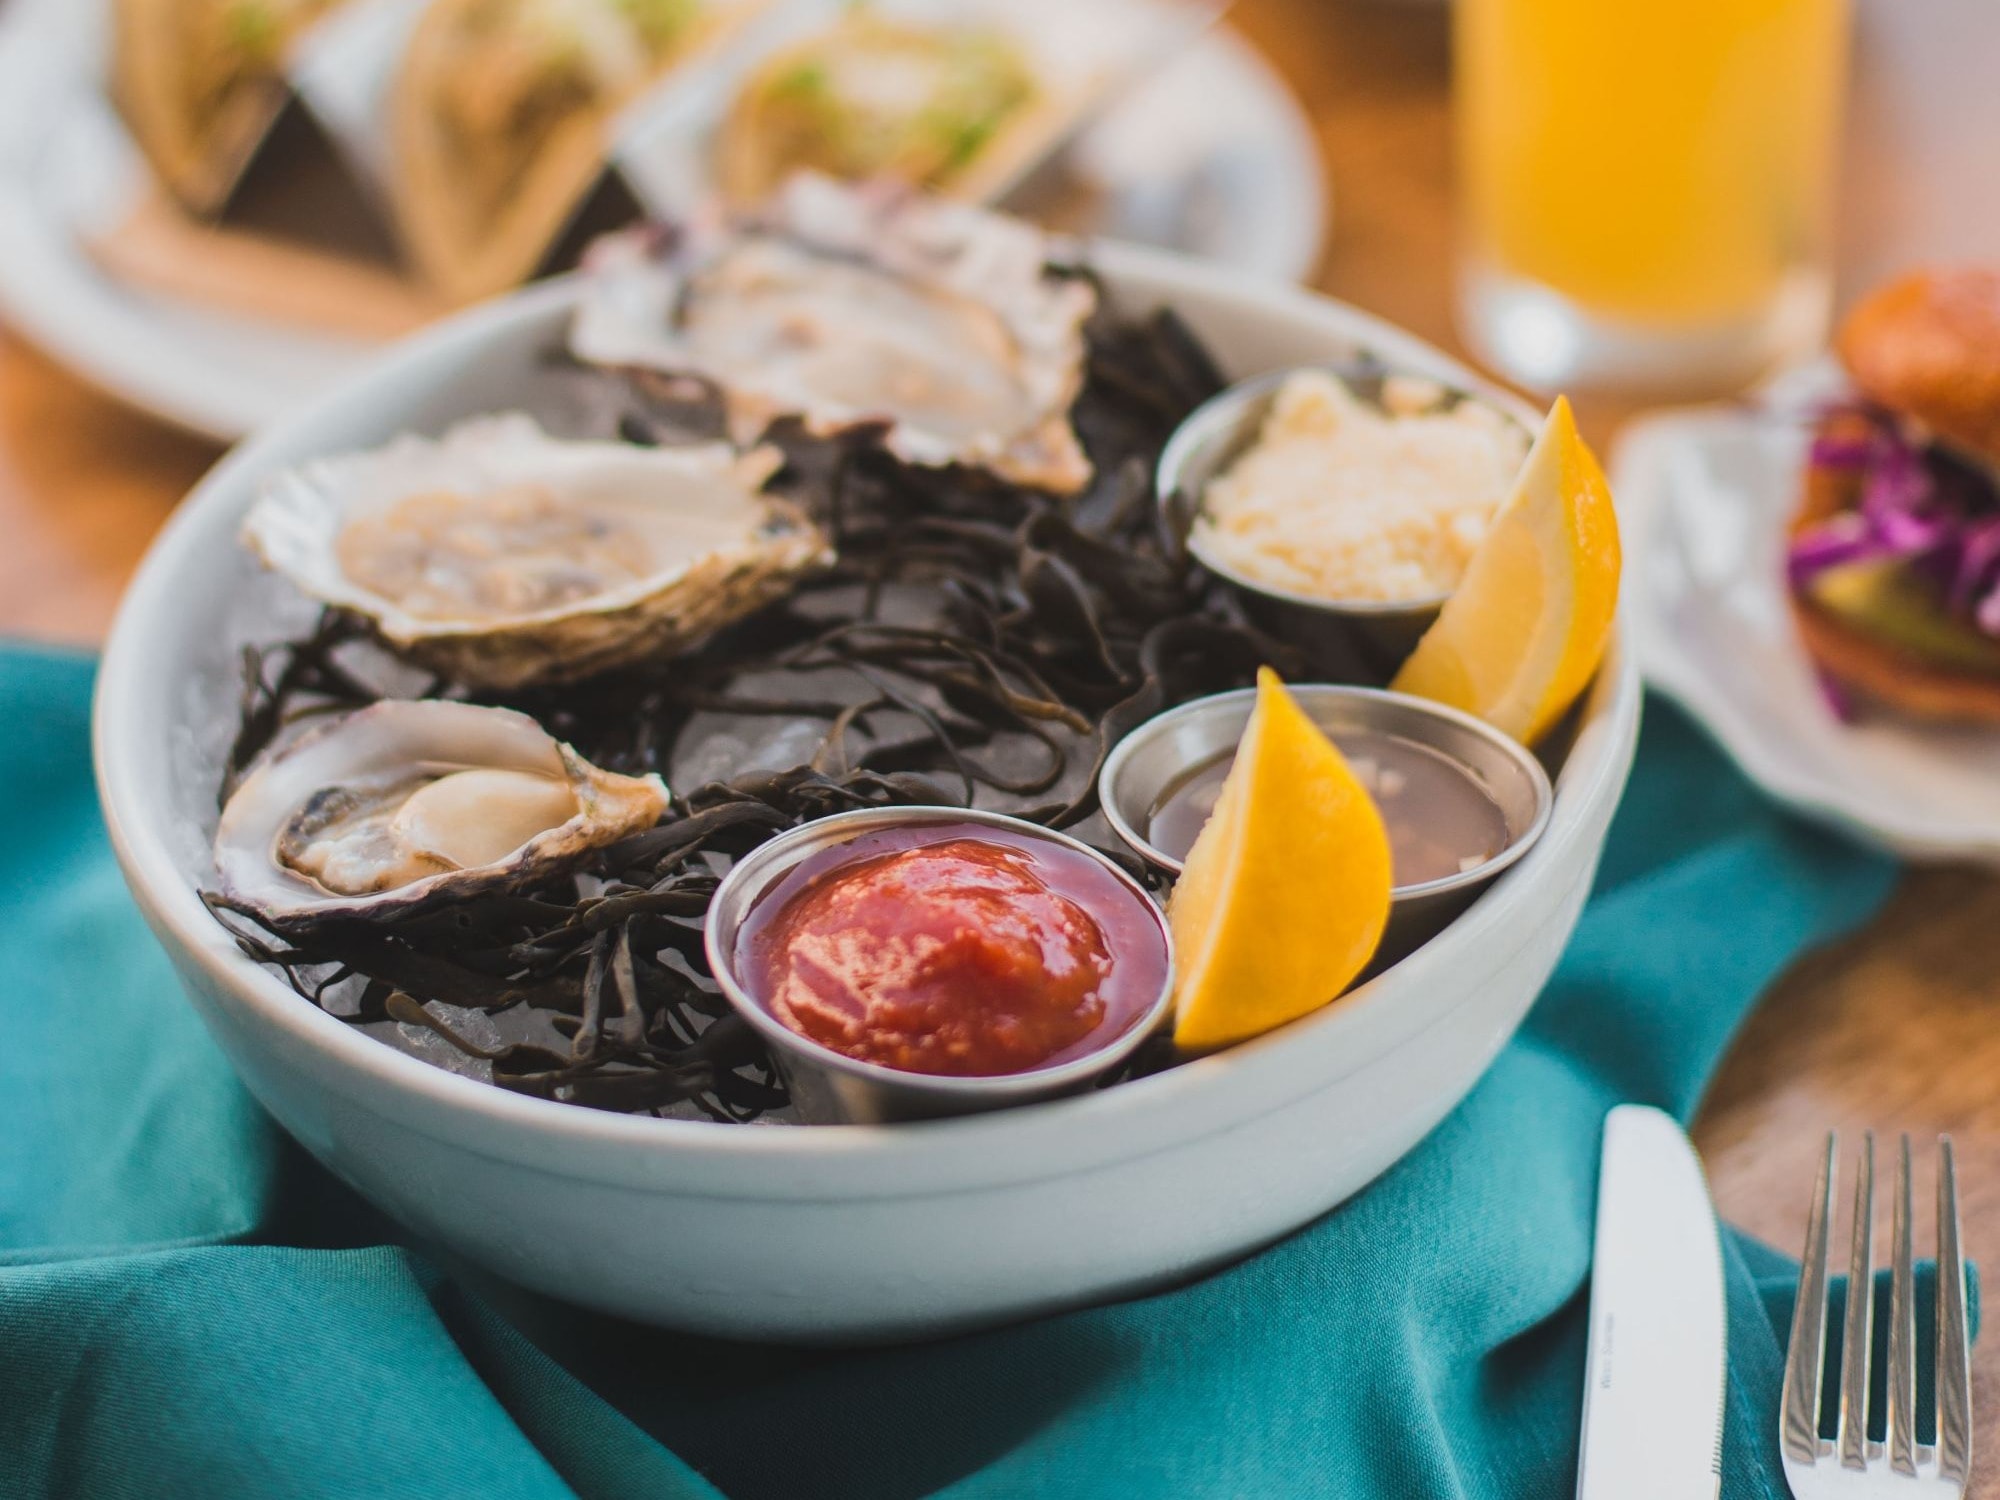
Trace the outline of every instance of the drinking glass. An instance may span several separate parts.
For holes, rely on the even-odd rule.
[[[1457,0],[1455,42],[1461,226],[1459,306],[1462,334],[1483,360],[1527,386],[1730,387],[1818,346],[1830,300],[1831,187],[1847,52],[1848,0]]]

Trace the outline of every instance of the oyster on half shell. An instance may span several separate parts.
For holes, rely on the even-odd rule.
[[[385,700],[312,730],[259,765],[228,798],[215,833],[214,857],[223,899],[279,929],[328,919],[407,910],[440,897],[523,884],[559,872],[582,855],[655,825],[668,809],[668,790],[657,775],[630,777],[603,771],[548,734],[532,717],[510,710],[442,700]]]
[[[798,578],[832,561],[827,540],[794,506],[760,491],[783,459],[768,446],[740,454],[724,442],[673,448],[556,440],[523,414],[469,420],[436,439],[405,436],[380,449],[321,459],[281,473],[269,482],[243,524],[242,539],[253,552],[310,596],[367,617],[383,640],[409,659],[467,685],[502,689],[582,677],[646,657],[676,652],[789,591]]]
[[[738,442],[753,442],[777,419],[793,416],[818,436],[881,423],[888,449],[916,466],[976,466],[1018,483],[1068,494],[1087,485],[1093,471],[1068,417],[1085,378],[1084,324],[1095,307],[1095,289],[1086,280],[1050,271],[1044,234],[1024,222],[958,203],[799,173],[761,211],[737,223],[696,226],[675,240],[643,229],[600,241],[586,258],[586,289],[570,334],[571,351],[590,364],[648,369],[707,382],[719,391]]]

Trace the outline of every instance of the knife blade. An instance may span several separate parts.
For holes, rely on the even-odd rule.
[[[1578,1500],[1712,1500],[1719,1494],[1726,1371],[1726,1317],[1718,1227],[1699,1161],[1684,1132],[1669,1115],[1648,1107],[1624,1104],[1608,1113],[1604,1130],[1594,1242]]]

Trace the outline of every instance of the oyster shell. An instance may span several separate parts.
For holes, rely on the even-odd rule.
[[[658,776],[629,777],[598,769],[519,712],[444,700],[384,700],[311,731],[260,764],[228,798],[215,833],[214,856],[223,898],[279,929],[334,918],[404,911],[441,897],[523,884],[558,872],[580,856],[655,825],[668,809],[668,791]]]
[[[244,544],[308,595],[367,617],[384,640],[410,659],[468,685],[505,689],[577,678],[653,655],[673,653],[787,592],[796,579],[832,560],[826,540],[794,507],[759,491],[783,460],[770,447],[739,454],[722,442],[675,448],[555,440],[522,414],[467,421],[436,440],[406,436],[380,449],[319,460],[274,477],[241,528]]]
[[[801,172],[761,212],[734,224],[697,227],[671,246],[656,232],[635,232],[601,241],[587,256],[588,284],[570,335],[571,351],[589,363],[650,369],[704,380],[719,390],[736,440],[752,442],[777,418],[794,417],[819,436],[884,423],[884,445],[909,463],[925,466],[967,465],[1059,493],[1075,493],[1093,473],[1068,416],[1084,378],[1084,324],[1096,305],[1090,283],[1048,271],[1046,237],[1027,223],[961,204],[877,188],[854,188]]]

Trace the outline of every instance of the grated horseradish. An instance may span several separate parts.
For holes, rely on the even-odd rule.
[[[1413,601],[1445,596],[1456,587],[1525,457],[1529,436],[1499,410],[1472,399],[1445,408],[1443,388],[1427,380],[1393,376],[1384,382],[1381,407],[1365,402],[1329,371],[1296,372],[1281,385],[1255,443],[1207,486],[1191,539],[1198,552],[1254,583],[1332,601]]]

